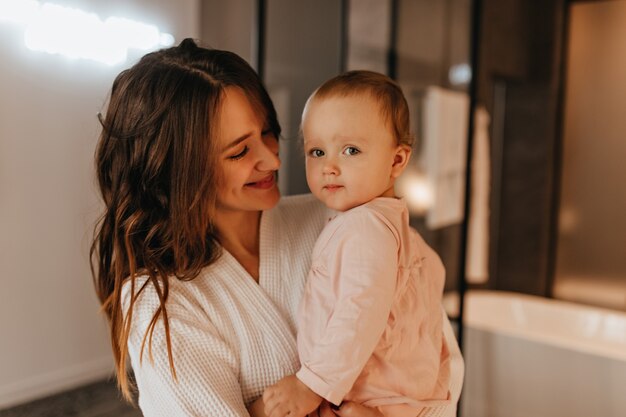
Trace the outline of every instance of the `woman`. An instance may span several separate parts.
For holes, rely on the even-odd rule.
[[[187,38],[178,46],[149,54],[115,79],[96,154],[96,170],[105,208],[92,248],[95,287],[109,322],[119,385],[127,400],[132,396],[126,367],[130,359],[139,393],[139,404],[145,416],[233,416],[262,415],[262,391],[282,377],[294,373],[298,364],[295,342],[295,312],[304,287],[313,244],[330,213],[309,195],[286,199],[277,206],[280,195],[276,185],[276,173],[280,165],[277,138],[281,132],[273,105],[254,70],[243,59],[229,52],[203,49]],[[377,416],[376,411],[354,404],[348,404],[336,413],[343,416]]]

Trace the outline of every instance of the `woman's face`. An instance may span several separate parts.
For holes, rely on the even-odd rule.
[[[217,197],[217,210],[222,212],[245,211],[257,211],[272,208],[278,202],[280,195],[276,181],[276,176],[280,163],[278,156],[278,140],[269,130],[262,115],[255,111],[245,94],[237,87],[226,87],[219,119],[218,141],[219,163],[222,175]]]

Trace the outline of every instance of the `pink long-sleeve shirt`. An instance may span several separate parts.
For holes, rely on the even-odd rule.
[[[299,325],[297,341],[301,364],[297,377],[320,396],[335,404],[350,400],[379,408],[387,417],[416,416],[423,407],[440,405],[449,400],[449,352],[442,333],[442,311],[441,302],[445,276],[444,268],[438,256],[409,225],[408,212],[404,201],[392,198],[378,198],[370,202],[339,214],[329,222],[319,237],[314,248],[311,269],[299,311]]]

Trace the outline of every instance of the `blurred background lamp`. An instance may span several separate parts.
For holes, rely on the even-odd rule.
[[[0,0],[0,22],[9,22],[21,24],[26,24],[37,12],[40,4],[36,1],[30,0]]]
[[[26,26],[24,37],[25,44],[30,50],[62,55],[74,59],[89,59],[111,65],[122,64],[127,58],[129,48],[147,51],[174,44],[175,40],[171,34],[161,33],[156,26],[121,17],[110,17],[103,22],[96,14],[72,8],[49,3],[40,4],[39,2],[28,0],[0,0],[0,21],[16,22]]]
[[[451,84],[457,86],[463,86],[468,85],[471,79],[472,75],[471,67],[466,63],[454,65],[450,67],[448,76]]]

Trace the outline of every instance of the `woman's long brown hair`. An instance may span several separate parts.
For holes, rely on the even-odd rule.
[[[247,95],[254,108],[264,116],[271,131],[278,137],[280,130],[274,107],[257,74],[242,58],[230,52],[201,48],[191,39],[186,39],[178,46],[147,54],[134,66],[120,73],[113,83],[106,115],[100,118],[102,129],[95,155],[96,174],[105,209],[100,220],[96,225],[91,251],[91,264],[95,288],[110,326],[110,334],[119,386],[125,398],[131,400],[131,388],[127,368],[128,354],[127,347],[135,304],[138,296],[146,286],[152,285],[161,302],[143,337],[141,358],[147,341],[151,353],[152,335],[158,322],[162,321],[165,330],[168,356],[172,377],[176,378],[166,305],[170,279],[191,280],[219,257],[220,251],[211,220],[215,211],[219,175],[215,137],[218,127],[216,121],[219,114],[224,87],[238,87]],[[130,300],[122,301],[123,285],[130,285]],[[136,282],[138,275],[147,277],[140,287]]]

